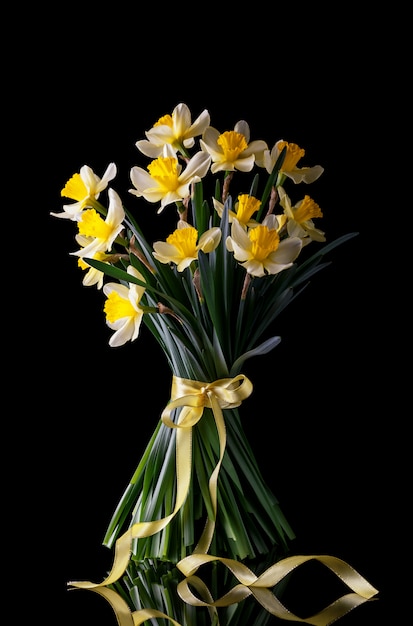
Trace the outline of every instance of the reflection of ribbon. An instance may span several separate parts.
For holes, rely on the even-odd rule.
[[[162,612],[156,609],[141,609],[137,611],[131,612],[130,608],[123,598],[118,593],[112,589],[104,586],[98,586],[89,589],[104,597],[111,606],[114,611],[119,626],[138,626],[153,618],[162,618],[167,619],[175,626],[181,626],[179,623]]]
[[[326,626],[345,614],[355,607],[370,599],[379,592],[374,587],[347,563],[336,557],[326,555],[292,556],[279,561],[257,576],[243,563],[235,560],[209,555],[193,554],[179,561],[177,566],[186,578],[178,584],[177,591],[183,601],[194,606],[223,607],[238,603],[252,594],[269,613],[286,620],[297,621],[318,626]],[[298,566],[310,560],[316,560],[322,563],[338,576],[354,593],[344,595],[317,614],[309,618],[301,619],[294,615],[285,607],[281,603],[270,590]],[[206,602],[194,594],[190,588],[192,584],[199,592],[201,580],[193,574],[200,566],[213,561],[219,561],[226,566],[240,583],[235,586],[227,593],[218,600]],[[207,589],[204,584],[203,596],[207,596]]]
[[[176,463],[177,491],[174,511],[166,517],[158,520],[134,523],[116,542],[113,567],[107,578],[101,584],[87,581],[70,582],[71,587],[90,588],[108,585],[114,583],[122,576],[128,565],[130,557],[132,542],[135,539],[151,536],[166,527],[185,502],[190,487],[192,458],[192,427],[201,419],[205,406],[212,409],[219,437],[220,447],[220,455],[219,460],[210,478],[209,485],[212,506],[215,518],[217,510],[217,486],[218,476],[226,444],[226,435],[225,424],[222,412],[222,408],[236,408],[252,391],[252,382],[242,374],[232,378],[227,378],[208,383],[173,377],[171,399],[162,414],[162,420],[167,426],[177,429],[176,446]],[[194,552],[206,553],[209,548],[215,528],[215,520],[208,519],[205,528]],[[181,407],[177,423],[171,419],[172,410]]]
[[[240,602],[251,595],[271,614],[283,620],[298,622],[316,626],[328,626],[349,612],[372,598],[378,592],[370,584],[345,562],[330,556],[295,556],[284,559],[267,569],[264,573],[257,577],[243,564],[233,560],[197,554],[194,559],[190,556],[181,561],[181,565],[190,562],[190,568],[215,560],[224,563],[242,583],[236,585],[233,589],[218,600],[214,601],[205,583],[197,576],[192,575],[179,583],[178,592],[182,600],[194,606],[207,607],[210,613],[212,623],[219,625],[218,607],[224,607]],[[298,566],[312,558],[322,562],[346,583],[355,593],[345,594],[316,614],[306,618],[300,618],[288,610],[269,589]],[[161,618],[169,620],[174,626],[182,626],[176,620],[157,609],[147,608],[131,611],[125,600],[115,590],[102,586],[89,589],[104,597],[111,605],[115,613],[119,626],[139,626],[152,618]],[[199,595],[195,596],[189,587],[195,588]]]

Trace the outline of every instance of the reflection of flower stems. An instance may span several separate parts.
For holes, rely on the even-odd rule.
[[[177,591],[177,587],[183,579],[183,575],[174,564],[150,559],[140,562],[130,562],[124,577],[111,586],[125,601],[132,612],[144,609],[155,609],[175,620],[182,626],[213,626],[214,622],[214,613],[209,611],[207,607],[195,607],[183,601]],[[273,616],[251,596],[236,604],[220,607],[217,612],[222,626],[265,626]],[[218,598],[234,586],[234,581],[228,569],[223,567],[216,563],[212,563],[208,571],[206,583],[211,592],[214,599]],[[277,598],[281,598],[288,583],[289,574],[271,590]],[[170,621],[162,618],[158,618],[150,621],[158,626],[169,626]],[[272,563],[265,558],[262,562],[263,570]]]

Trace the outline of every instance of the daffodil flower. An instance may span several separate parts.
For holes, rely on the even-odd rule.
[[[220,134],[218,130],[210,126],[205,130],[200,141],[200,145],[203,151],[210,154],[213,163],[211,167],[211,172],[215,173],[219,171],[233,171],[238,170],[243,172],[247,172],[251,171],[256,160],[258,164],[263,162],[263,152],[268,149],[267,143],[261,140],[257,140],[250,142],[250,129],[247,121],[241,120],[235,124],[234,129]]]
[[[143,308],[139,304],[145,291],[144,287],[131,282],[128,286],[118,283],[108,283],[103,287],[103,291],[107,298],[104,307],[104,312],[106,315],[106,322],[110,329],[115,331],[108,342],[111,347],[117,347],[122,345],[129,341],[134,341],[138,336],[140,327],[144,312]],[[128,266],[127,273],[144,282],[144,278],[138,270],[132,266]]]
[[[212,252],[220,243],[222,232],[220,228],[214,227],[204,232],[198,240],[198,233],[197,229],[181,219],[178,223],[178,228],[167,238],[166,242],[155,242],[153,256],[159,261],[164,264],[173,263],[177,265],[177,269],[180,273],[189,266],[193,261],[197,260],[199,250],[208,253]]]
[[[98,290],[103,288],[105,273],[87,264],[82,258],[78,258],[78,265],[81,269],[87,271],[81,283],[86,287],[96,285]],[[93,238],[77,234],[76,240],[82,248],[92,242]],[[108,259],[112,259],[114,255],[107,254],[103,252],[97,252],[93,258],[106,263]]]
[[[108,192],[109,196],[109,203],[107,215],[105,220],[93,209],[88,209],[82,212],[78,225],[79,234],[90,238],[89,243],[76,252],[70,253],[82,258],[85,257],[93,258],[99,252],[105,252],[110,251],[115,240],[124,228],[123,220],[125,219],[125,214],[120,197],[111,187]]]
[[[303,241],[303,246],[308,244],[312,240],[320,242],[326,241],[325,233],[321,230],[316,228],[312,218],[322,218],[323,214],[319,206],[311,197],[307,195],[293,206],[289,197],[283,188],[279,186],[278,191],[281,205],[284,209],[284,213],[287,219],[287,231],[290,237],[300,237]]]
[[[322,166],[318,165],[307,167],[298,168],[297,163],[305,154],[305,150],[301,148],[295,143],[289,143],[283,140],[280,140],[276,142],[271,151],[268,149],[264,151],[262,165],[270,175],[282,151],[286,146],[286,153],[278,178],[277,185],[281,185],[286,176],[296,184],[302,182],[309,184],[315,181],[320,177],[324,170]]]
[[[190,188],[193,183],[200,182],[208,171],[211,159],[209,155],[201,151],[197,152],[188,162],[183,171],[182,166],[167,144],[164,148],[164,155],[152,161],[148,166],[148,171],[136,166],[131,169],[130,176],[135,189],[129,189],[130,193],[139,197],[143,196],[148,201],[153,203],[161,201],[158,213],[171,203],[182,201],[190,195]]]
[[[234,210],[228,210],[228,217],[230,224],[234,218],[238,220],[245,227],[256,224],[256,220],[252,219],[253,214],[258,212],[262,202],[255,197],[248,194],[240,194],[234,206]],[[215,210],[216,210],[221,219],[223,215],[224,204],[215,198],[212,199]]]
[[[234,253],[234,257],[252,276],[261,277],[266,274],[276,274],[290,267],[301,251],[302,241],[299,237],[287,238],[280,241],[279,230],[279,224],[275,215],[271,214],[265,218],[261,224],[247,230],[234,218],[231,228],[231,236],[227,236],[226,246],[229,251]]]
[[[145,132],[147,139],[138,141],[135,144],[140,151],[147,156],[154,159],[162,155],[164,145],[168,144],[172,146],[175,152],[192,148],[195,142],[194,137],[201,135],[208,126],[210,122],[209,112],[205,109],[195,121],[191,124],[191,114],[187,105],[181,103],[176,106],[171,115],[165,115],[159,119],[149,131]]]
[[[109,181],[113,179],[116,175],[116,164],[110,163],[102,177],[98,177],[89,166],[85,165],[81,168],[79,173],[74,174],[65,185],[61,192],[61,196],[77,201],[71,204],[63,205],[64,212],[59,213],[51,213],[51,215],[75,221],[79,220],[84,209],[93,207],[93,201],[98,199],[100,194],[108,185]]]

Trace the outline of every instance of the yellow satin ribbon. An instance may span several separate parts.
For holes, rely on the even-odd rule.
[[[374,587],[352,567],[344,561],[336,557],[327,555],[296,555],[284,558],[271,566],[258,577],[243,563],[232,559],[205,554],[192,554],[180,561],[176,567],[187,577],[178,586],[178,592],[187,599],[191,599],[192,594],[187,594],[188,587],[186,583],[202,565],[215,561],[220,562],[226,566],[240,583],[252,590],[274,587],[288,574],[300,565],[311,560],[316,560],[322,563],[338,576],[345,584],[357,594],[368,600],[379,592]],[[226,594],[226,606],[233,602],[227,602],[230,595]],[[239,602],[236,598],[234,602]]]
[[[238,407],[252,392],[252,382],[242,374],[232,378],[219,379],[212,383],[194,381],[173,376],[171,398],[161,417],[165,425],[177,429],[176,446],[176,464],[177,492],[174,511],[166,517],[158,520],[134,523],[115,543],[113,568],[107,578],[100,583],[94,583],[90,581],[73,581],[68,583],[70,586],[89,589],[114,583],[123,575],[129,563],[133,540],[153,535],[167,526],[185,502],[189,490],[192,471],[192,427],[201,419],[205,406],[212,409],[218,433],[220,446],[220,456],[209,482],[209,486],[214,519],[207,519],[203,533],[196,547],[195,552],[207,553],[214,533],[217,508],[217,490],[218,476],[226,445],[226,432],[222,409]],[[172,412],[181,407],[177,423],[171,419]]]

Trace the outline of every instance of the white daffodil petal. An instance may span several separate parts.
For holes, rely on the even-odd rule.
[[[179,187],[176,191],[167,192],[166,195],[161,196],[161,204],[158,210],[158,214],[162,212],[164,208],[168,205],[181,200],[190,195],[190,183],[185,183]],[[165,194],[165,192],[162,193]]]
[[[263,264],[254,259],[252,259],[240,264],[246,269],[248,273],[252,275],[257,277],[261,277],[265,275]]]
[[[251,243],[247,233],[241,225],[238,220],[234,219],[232,223],[231,231],[231,235],[233,239],[237,242],[239,246],[244,249],[249,249]]]
[[[172,113],[172,119],[174,134],[176,137],[180,137],[184,136],[186,130],[190,127],[191,123],[191,114],[188,106],[183,103],[179,103],[174,109]]]
[[[156,259],[162,263],[166,263],[175,262],[175,260],[180,258],[177,248],[173,245],[162,241],[153,243],[154,252],[153,250],[153,255]]]
[[[245,157],[240,158],[236,160],[233,164],[228,164],[232,166],[225,169],[232,170],[236,169],[242,172],[249,172],[253,168],[255,161],[254,153],[252,155]],[[246,153],[244,151],[243,155]]]
[[[202,234],[199,240],[198,246],[203,252],[208,253],[216,249],[220,242],[222,236],[222,232],[219,227],[215,227],[210,229]]]
[[[103,285],[104,277],[104,273],[94,268],[90,268],[86,273],[83,279],[82,284],[87,287],[97,285],[98,290],[102,289]]]
[[[133,319],[134,326],[133,331],[131,338],[131,342],[132,341],[136,340],[139,334],[141,324],[143,316],[143,312],[141,310]]]
[[[108,322],[108,327],[117,331],[110,337],[109,342],[110,347],[118,347],[123,345],[127,342],[131,340],[134,334],[135,327],[134,322],[131,318],[124,318],[123,320],[119,320],[112,324]]]
[[[117,168],[115,164],[116,163],[110,163],[105,171],[99,184],[98,183],[99,191],[100,191],[106,188],[109,182],[114,179],[117,173]]]
[[[124,299],[128,299],[129,290],[128,287],[120,283],[115,283],[109,282],[111,283],[106,283],[105,287],[104,285],[103,293],[107,296],[112,292],[116,292],[120,297]]]
[[[292,180],[296,184],[303,182],[309,184],[313,182],[319,178],[325,169],[319,165],[315,166],[311,167],[296,168],[288,172],[284,172],[285,175]]]
[[[297,238],[302,238],[307,236],[307,232],[306,231],[300,224],[293,220],[289,220],[287,223],[287,231],[290,238],[299,237]]]
[[[276,262],[272,260],[271,255],[263,262],[263,265],[265,269],[268,274],[274,275],[292,266],[292,262],[284,264],[281,264]]]
[[[188,131],[186,136],[192,137],[200,135],[206,130],[210,123],[210,116],[208,111],[204,110],[196,119],[190,127]]]
[[[120,224],[125,218],[125,211],[124,211],[121,199],[117,192],[113,189],[109,188],[108,192],[109,198],[109,205],[106,220],[107,223],[112,225],[116,224]]]
[[[154,188],[155,183],[154,179],[150,176],[149,172],[138,166],[133,166],[130,171],[130,177],[131,181],[139,195],[143,195],[146,190]],[[131,193],[134,193],[133,189]]]
[[[242,263],[251,258],[251,252],[246,248],[239,245],[237,241],[232,238],[231,241],[231,246],[234,257],[238,262]],[[227,243],[227,247],[228,249],[228,245]]]
[[[179,180],[186,181],[190,181],[192,177],[196,176],[200,178],[204,177],[208,171],[211,160],[211,157],[203,151],[199,151],[190,159],[185,169],[179,177]]]
[[[149,158],[154,159],[159,157],[162,153],[162,145],[158,145],[147,140],[138,140],[135,144],[139,151]]]
[[[252,154],[256,155],[259,154],[262,160],[264,152],[268,150],[268,146],[266,142],[262,140],[255,140],[248,144],[248,146],[243,153],[243,156],[249,156]]]
[[[184,271],[187,267],[189,267],[192,262],[196,260],[196,257],[186,257],[186,258],[178,262],[177,266],[177,270],[180,272]]]
[[[276,258],[276,263],[287,264],[293,262],[298,256],[300,252],[302,247],[302,243],[301,239],[297,237],[291,238],[290,237],[281,241],[276,251],[272,257],[273,259]]]
[[[234,131],[241,134],[245,137],[247,143],[249,142],[250,136],[250,128],[248,123],[244,120],[241,120],[236,123],[234,127]]]
[[[150,142],[162,147],[166,144],[170,144],[174,141],[175,137],[173,130],[170,126],[166,125],[159,125],[146,132],[146,136],[147,136]]]
[[[212,146],[208,144],[202,140],[200,140],[200,146],[203,152],[210,155],[211,157],[213,162],[218,161],[218,165],[221,159],[222,161],[223,154],[222,150],[220,150],[218,146]],[[211,171],[213,172],[212,168],[211,166]]]
[[[218,214],[220,218],[222,218],[224,206],[224,204],[219,201],[214,197],[213,196],[212,200],[214,208]]]
[[[217,149],[218,144],[217,142],[220,135],[219,131],[215,128],[211,126],[208,126],[205,130],[200,141],[201,142],[202,141],[206,146]]]
[[[274,214],[269,214],[271,215],[266,216],[263,221],[262,224],[266,226],[271,230],[278,230],[279,226],[277,218]]]

